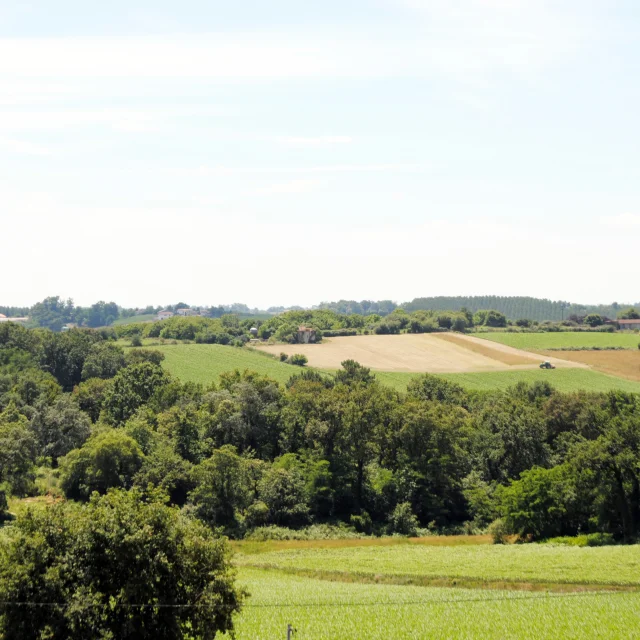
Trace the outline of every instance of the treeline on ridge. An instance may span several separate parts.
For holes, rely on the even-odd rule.
[[[526,319],[541,322],[551,321],[556,322],[573,318],[577,319],[594,313],[606,318],[617,319],[622,311],[632,305],[613,303],[609,305],[588,305],[522,296],[438,296],[434,297],[421,297],[398,305],[391,301],[345,300],[321,303],[320,308],[327,309],[346,314],[356,313],[361,314],[377,313],[384,316],[399,308],[411,312],[421,310],[444,311],[450,310],[457,311],[467,309],[472,313],[485,309],[493,309],[504,315],[510,320]]]

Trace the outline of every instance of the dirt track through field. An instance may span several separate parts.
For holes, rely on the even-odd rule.
[[[489,344],[483,340],[460,334],[402,334],[398,335],[377,335],[331,338],[324,340],[321,344],[267,345],[257,348],[276,355],[283,352],[288,355],[299,353],[307,356],[310,366],[325,369],[339,369],[343,360],[352,359],[371,369],[396,372],[462,373],[536,368],[541,359],[530,353],[495,343]],[[559,359],[554,357],[546,357],[558,367],[588,367],[583,364]]]

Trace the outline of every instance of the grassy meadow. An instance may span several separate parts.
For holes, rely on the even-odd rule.
[[[338,639],[351,640],[401,638],[427,639],[464,638],[502,639],[506,638],[559,639],[596,637],[601,638],[637,638],[640,593],[533,593],[331,582],[242,567],[238,578],[251,595],[237,621],[235,637],[239,640],[264,640],[285,637],[288,623],[296,629],[295,639],[331,640]]]
[[[251,349],[211,344],[177,344],[175,345],[160,345],[151,347],[162,352],[166,356],[162,366],[173,375],[184,381],[188,381],[206,384],[217,381],[221,373],[238,369],[242,370],[248,369],[270,377],[283,384],[294,374],[299,372],[301,368],[285,364],[263,353]]]
[[[620,390],[630,392],[640,393],[640,382],[624,379],[592,370],[577,369],[556,369],[551,371],[538,369],[472,373],[438,374],[440,376],[458,384],[470,390],[486,390],[505,389],[516,384],[521,381],[532,383],[541,380],[547,381],[560,392],[569,392],[581,390],[597,392],[604,392],[612,390]],[[375,371],[376,377],[383,383],[393,387],[400,391],[406,390],[408,383],[419,374],[398,372],[381,372]]]
[[[598,348],[603,349],[620,348],[637,349],[640,341],[640,335],[633,333],[570,332],[519,333],[497,332],[489,332],[472,334],[476,337],[499,343],[519,349],[534,351],[552,349],[583,348]]]
[[[121,318],[113,322],[113,326],[124,325],[143,322],[150,322],[154,320],[157,314],[141,314],[125,318]]]
[[[406,545],[287,549],[249,555],[239,554],[237,560],[239,565],[257,568],[308,572],[311,576],[315,571],[320,575],[334,573],[337,578],[346,574],[363,577],[387,576],[401,578],[452,579],[487,582],[499,582],[618,586],[640,586],[640,545],[596,547],[581,547],[532,544],[526,545]]]

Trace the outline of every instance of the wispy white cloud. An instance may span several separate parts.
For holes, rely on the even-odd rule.
[[[321,136],[313,136],[309,137],[297,136],[277,136],[273,138],[274,141],[284,146],[296,148],[320,148],[331,147],[337,145],[349,144],[353,142],[353,138],[349,136],[325,135]]]
[[[165,131],[172,121],[192,115],[214,115],[220,112],[213,107],[205,110],[188,107],[172,108],[164,108],[149,105],[145,108],[53,109],[32,108],[28,109],[0,109],[0,132],[35,131],[58,131],[71,128],[75,129],[90,126],[99,126],[113,131],[130,132],[152,132]]]
[[[584,3],[561,0],[441,0],[389,0],[392,4],[404,7],[414,12],[415,19],[421,22],[425,33],[426,45],[420,49],[427,64],[446,72],[481,73],[504,70],[536,70],[565,60],[587,45],[594,31],[594,23]]]
[[[341,164],[308,166],[280,167],[265,166],[261,167],[230,167],[221,165],[213,166],[201,166],[197,168],[184,168],[170,169],[169,172],[182,175],[211,176],[219,175],[248,174],[318,174],[345,173],[365,173],[388,172],[421,173],[429,171],[432,166],[424,164],[393,164]]]
[[[0,39],[0,75],[9,78],[46,78],[49,83],[65,78],[209,78],[254,80],[267,78],[424,76],[437,72],[493,71],[508,68],[524,69],[543,66],[571,53],[584,44],[589,33],[587,23],[580,11],[564,12],[546,0],[460,0],[402,0],[400,4],[416,12],[416,25],[403,36],[393,31],[383,36],[361,32],[341,32],[337,38],[335,30],[264,31],[257,33],[213,33],[195,36],[76,37]]]
[[[0,138],[0,150],[6,150],[6,151],[21,155],[38,156],[49,156],[53,154],[52,150],[48,147],[39,144],[24,140],[20,140],[8,138]]]
[[[295,179],[286,182],[274,184],[257,190],[257,195],[275,195],[298,194],[307,193],[313,191],[325,183],[325,181],[317,179]]]
[[[114,130],[129,131],[158,130],[161,120],[166,119],[166,115],[153,110],[137,110],[105,108],[101,109],[67,109],[54,111],[50,110],[0,110],[0,131],[51,130],[57,130],[82,127],[89,125],[103,125]]]
[[[600,219],[601,224],[612,229],[624,230],[640,228],[640,214],[636,214],[628,212],[622,214],[611,216],[605,216]]]

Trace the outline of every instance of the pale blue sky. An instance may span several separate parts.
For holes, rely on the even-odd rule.
[[[108,298],[125,305],[161,304],[183,299],[195,305],[243,301],[252,306],[307,304],[342,298],[407,300],[417,296],[471,294],[530,295],[588,302],[638,300],[640,220],[640,36],[640,5],[630,0],[379,0],[312,3],[295,1],[247,2],[113,0],[109,3],[73,0],[0,1],[0,217],[5,275],[0,286],[1,304],[29,304],[51,293],[72,297],[81,305]]]

